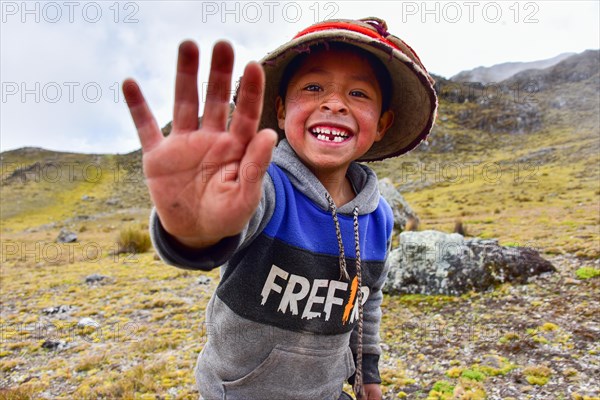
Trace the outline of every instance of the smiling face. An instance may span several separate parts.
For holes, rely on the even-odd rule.
[[[313,172],[321,170],[330,171],[340,169],[346,170],[351,162],[358,159],[368,151],[374,142],[382,139],[386,131],[393,122],[393,113],[389,111],[382,112],[382,93],[373,68],[366,58],[355,51],[334,48],[330,50],[318,50],[313,52],[303,60],[289,81],[284,102],[281,98],[277,98],[277,111],[279,128],[285,131],[286,138],[299,157]]]

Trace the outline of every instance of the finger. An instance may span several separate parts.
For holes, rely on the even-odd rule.
[[[240,167],[239,176],[242,196],[250,202],[259,200],[261,194],[262,179],[271,160],[273,149],[277,140],[277,135],[272,129],[265,129],[256,134],[250,142],[242,159]]]
[[[138,133],[142,147],[143,152],[147,152],[156,146],[162,139],[162,135],[156,121],[145,100],[137,83],[132,79],[126,79],[122,85],[122,90],[130,112]]]
[[[184,41],[179,47],[175,92],[175,97],[173,121],[173,132],[187,132],[198,129],[198,112],[199,106],[197,82],[197,78],[199,63],[199,51],[197,45],[190,41]]]
[[[207,128],[218,131],[225,131],[227,119],[229,114],[229,103],[234,55],[233,50],[230,44],[224,41],[220,41],[214,45],[213,51],[207,92],[202,124]]]
[[[257,62],[252,62],[247,65],[242,79],[238,94],[236,109],[231,121],[230,131],[242,141],[247,142],[251,140],[256,133],[262,111],[264,88],[264,73],[261,66]]]

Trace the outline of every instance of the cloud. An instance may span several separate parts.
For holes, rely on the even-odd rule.
[[[234,79],[239,77],[247,61],[259,59],[312,23],[323,18],[359,18],[365,15],[363,2],[177,2],[155,1],[115,2],[9,2],[2,2],[1,49],[2,94],[0,132],[0,151],[26,146],[38,146],[58,150],[104,153],[127,152],[139,147],[136,133],[120,91],[120,84],[125,77],[133,77],[138,80],[160,126],[171,120],[178,43],[187,38],[195,40],[201,48],[200,87],[207,81],[211,49],[216,40],[223,37],[234,44],[236,55]],[[599,47],[598,3],[555,1],[529,2],[411,2],[373,1],[368,4],[368,14],[385,17],[391,31],[415,48],[429,71],[448,77],[466,69],[510,61],[529,61],[552,57],[561,53]],[[71,10],[64,4],[74,4]]]

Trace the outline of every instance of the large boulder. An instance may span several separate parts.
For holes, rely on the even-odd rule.
[[[498,240],[466,239],[462,235],[455,233],[450,234],[432,230],[417,232],[403,232],[400,236],[400,246],[390,253],[391,269],[383,291],[392,294],[432,294],[459,295],[473,290],[483,291],[497,284],[508,282],[526,283],[528,277],[546,272],[554,272],[555,269],[551,263],[541,257],[536,250],[526,247],[506,247],[498,245]]]
[[[384,178],[379,181],[379,189],[381,194],[391,207],[393,212],[394,220],[394,227],[396,230],[401,232],[405,230],[408,221],[412,220],[414,224],[418,225],[419,219],[416,214],[408,204],[389,178]]]

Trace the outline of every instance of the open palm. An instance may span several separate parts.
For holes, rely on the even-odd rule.
[[[197,83],[199,52],[195,43],[187,41],[180,44],[176,80],[173,128],[168,138],[163,136],[137,84],[129,78],[123,82],[123,91],[142,145],[144,173],[151,197],[164,228],[184,245],[200,248],[212,245],[224,238],[241,232],[258,205],[262,191],[262,178],[270,161],[277,135],[273,130],[267,129],[257,132],[262,108],[264,85],[264,74],[260,65],[254,62],[247,65],[243,76],[236,107],[228,131],[227,124],[233,62],[233,48],[226,42],[219,42],[214,46],[205,106],[201,128],[197,127],[199,105]]]

